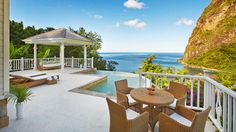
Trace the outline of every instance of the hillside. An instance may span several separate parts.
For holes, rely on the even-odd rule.
[[[183,57],[181,60],[184,63],[190,65],[199,66],[203,67],[216,69],[224,71],[232,70],[236,70],[236,0],[213,0],[210,4],[204,11],[198,20],[195,28],[190,38]]]

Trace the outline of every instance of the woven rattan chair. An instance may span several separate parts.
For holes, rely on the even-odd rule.
[[[134,89],[128,86],[128,82],[127,79],[125,79],[123,80],[115,81],[116,91],[117,99],[117,103],[124,105],[126,108],[133,107],[135,107],[136,110],[136,107],[139,111],[142,107],[142,104],[139,103],[134,100],[130,95],[130,91]]]
[[[108,98],[106,98],[108,104],[110,115],[110,132],[148,132],[148,127],[149,113],[147,112],[145,112],[139,115],[139,114],[134,111],[130,109],[126,109],[123,105],[118,104],[114,102]]]
[[[170,92],[175,98],[174,102],[168,106],[167,107],[167,108],[174,109],[176,108],[176,106],[180,105],[184,106],[185,104],[186,99],[187,95],[187,86],[179,83],[174,82],[170,82],[169,88],[166,89],[166,91]]]
[[[160,113],[159,118],[159,127],[158,132],[204,132],[206,121],[208,117],[208,115],[211,109],[211,107],[209,107],[205,110],[201,112],[195,112],[182,106],[177,106],[176,108],[176,112],[169,116],[164,113]]]

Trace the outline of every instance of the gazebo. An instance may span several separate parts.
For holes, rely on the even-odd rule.
[[[56,45],[60,46],[60,52],[61,68],[63,71],[64,67],[64,50],[65,46],[83,46],[84,48],[84,68],[87,68],[87,46],[92,45],[93,43],[92,41],[71,31],[67,29],[63,28],[59,28],[61,29],[56,29],[51,31],[40,34],[27,38],[23,40],[26,44],[33,44],[34,46],[34,69],[37,69],[37,45]]]

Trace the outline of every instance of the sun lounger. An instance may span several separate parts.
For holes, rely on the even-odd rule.
[[[18,75],[10,74],[12,75],[9,75],[15,79],[11,79],[10,81],[12,85],[19,85],[24,86],[28,88],[30,88],[44,84],[47,84],[48,80],[57,80],[55,81],[59,80],[59,75],[57,74],[53,74],[47,75],[45,72],[45,74],[23,75]]]
[[[53,64],[48,64],[40,65],[38,66],[38,70],[46,70],[57,69],[61,67],[61,64],[60,63],[57,63]]]

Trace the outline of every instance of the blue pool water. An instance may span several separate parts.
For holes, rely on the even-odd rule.
[[[117,71],[132,72],[136,72],[138,68],[142,66],[142,61],[151,55],[155,55],[156,57],[156,59],[154,61],[154,63],[159,63],[163,66],[166,67],[171,66],[177,68],[181,68],[185,67],[180,63],[176,61],[181,58],[183,54],[184,53],[149,53],[131,52],[118,52],[114,53],[108,52],[103,52],[99,54],[103,57],[104,60],[110,61],[110,60],[118,62],[119,64],[117,67],[116,65]]]
[[[89,90],[98,92],[103,93],[104,93],[110,96],[114,96],[115,94],[115,86],[114,82],[118,80],[127,79],[128,81],[129,86],[132,87],[136,88],[139,87],[139,76],[136,74],[123,72],[119,72],[103,71],[94,71],[96,72],[92,72],[88,74],[103,75],[103,76],[106,75],[107,77],[107,81],[106,81],[95,86],[88,89]]]

